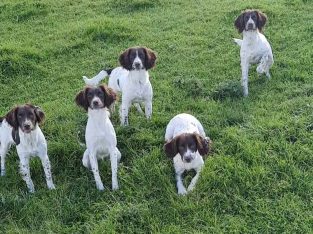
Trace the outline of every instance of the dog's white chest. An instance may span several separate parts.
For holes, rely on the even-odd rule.
[[[173,159],[175,169],[176,173],[187,170],[188,171],[194,169],[196,169],[200,167],[204,164],[203,158],[199,155],[197,155],[197,157],[189,163],[184,162],[182,159],[180,154],[178,153]]]

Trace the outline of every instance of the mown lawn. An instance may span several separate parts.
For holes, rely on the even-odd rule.
[[[28,193],[24,182],[18,172],[18,159],[15,149],[11,150],[7,162],[7,176],[0,178],[0,232],[21,233],[150,233],[219,233],[223,232],[250,233],[313,233],[313,74],[312,70],[313,52],[313,2],[309,0],[242,0],[156,1],[140,0],[95,0],[29,1],[1,0],[0,8],[0,114],[4,116],[14,105],[31,102],[42,107],[47,117],[42,129],[48,141],[48,148],[56,190],[52,191],[47,190],[40,160],[34,159],[31,164],[32,177],[37,191],[34,195]],[[112,117],[123,158],[119,168],[120,191],[111,192],[110,166],[107,161],[100,164],[101,175],[106,188],[104,192],[97,192],[92,174],[82,166],[81,160],[84,149],[78,142],[83,141],[87,116],[73,101],[76,93],[83,87],[82,75],[92,76],[102,69],[118,66],[118,55],[126,48],[135,45],[144,45],[158,52],[157,67],[150,72],[154,93],[154,109],[152,121],[148,121],[132,109],[129,127],[120,128],[117,113]],[[162,151],[166,124],[175,115],[182,112],[191,113],[199,119],[214,142],[214,153],[205,161],[205,168],[194,191],[185,197],[177,196],[173,166]],[[233,37],[240,37],[233,26],[233,20],[245,8],[258,8],[267,14],[269,19],[265,29],[265,34],[271,43],[275,61],[270,82],[264,77],[258,78],[254,68],[250,69],[249,98],[242,98],[240,80],[239,48],[232,41]],[[190,181],[192,174],[188,174],[186,180]]]

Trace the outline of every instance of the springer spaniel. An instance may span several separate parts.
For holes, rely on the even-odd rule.
[[[33,193],[35,191],[33,182],[30,175],[29,161],[31,157],[36,155],[40,158],[44,169],[47,185],[49,189],[54,189],[55,187],[52,180],[51,167],[47,152],[47,143],[39,125],[44,120],[45,114],[39,107],[28,104],[15,107],[5,117],[1,118],[0,129],[0,145],[1,167],[1,176],[5,176],[5,157],[12,144],[16,144],[17,151],[20,161],[20,170],[23,180],[26,182],[29,192]]]
[[[156,58],[156,54],[150,49],[143,47],[134,47],[126,50],[120,55],[119,60],[121,67],[118,67],[112,70],[103,70],[97,75],[91,79],[84,76],[83,79],[87,85],[96,85],[109,74],[108,86],[116,92],[122,92],[122,103],[120,113],[120,117],[121,125],[128,125],[128,113],[131,106],[133,103],[139,113],[143,113],[143,112],[139,104],[143,102],[145,106],[145,115],[147,119],[151,118],[152,112],[152,102],[153,92],[151,84],[149,80],[149,75],[148,70],[155,66]],[[114,103],[111,108],[114,112]]]
[[[211,141],[209,137],[207,137],[201,124],[194,116],[187,114],[183,113],[178,115],[171,119],[166,129],[165,138],[164,150],[168,157],[173,158],[173,160],[176,176],[178,194],[183,195],[187,194],[187,191],[193,190],[198,179],[202,168],[204,165],[204,161],[202,156],[204,156],[208,153],[210,149]],[[188,171],[192,169],[196,170],[196,174],[191,181],[187,189],[183,186],[182,175],[186,170]]]
[[[239,39],[234,39],[235,42],[241,47],[240,52],[241,61],[242,77],[242,82],[243,92],[244,96],[248,96],[248,73],[250,64],[258,64],[256,71],[259,75],[264,73],[269,79],[270,77],[269,70],[273,63],[273,56],[271,47],[265,36],[262,34],[262,30],[265,24],[267,19],[266,15],[261,12],[257,10],[246,10],[236,19],[234,24],[238,31],[243,34],[243,40]]]
[[[118,163],[121,157],[121,154],[117,147],[117,143],[116,134],[109,117],[109,113],[107,109],[116,99],[116,95],[113,90],[104,85],[97,87],[86,87],[78,93],[75,100],[78,106],[83,107],[88,113],[88,118],[85,135],[86,144],[87,148],[84,153],[82,162],[85,167],[92,170],[96,182],[97,190],[105,190],[99,174],[98,163],[98,159],[102,159],[109,156],[110,157],[112,174],[112,189],[117,191],[118,187],[117,173]]]

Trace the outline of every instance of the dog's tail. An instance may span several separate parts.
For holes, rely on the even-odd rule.
[[[234,42],[240,46],[242,45],[242,40],[240,39],[233,38]]]
[[[95,76],[89,79],[87,76],[83,76],[83,79],[86,85],[95,86],[99,85],[100,82],[108,76],[110,75],[113,69],[106,69],[108,70],[103,70],[101,71]]]
[[[111,69],[104,69],[102,70],[106,71],[109,76],[110,76],[110,75],[113,70],[113,68]]]

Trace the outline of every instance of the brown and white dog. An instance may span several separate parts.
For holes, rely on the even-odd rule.
[[[273,63],[273,56],[271,47],[265,36],[262,34],[262,30],[267,20],[267,18],[265,14],[257,10],[246,10],[235,20],[234,24],[238,31],[243,34],[243,39],[233,39],[240,47],[241,68],[242,72],[242,84],[244,97],[248,95],[248,73],[250,64],[258,64],[256,71],[259,75],[264,73],[269,79],[270,77],[269,70]]]
[[[175,116],[168,124],[166,129],[164,149],[168,157],[173,158],[174,165],[176,176],[178,194],[184,195],[188,192],[186,191],[190,191],[194,188],[204,164],[203,156],[207,155],[210,150],[211,141],[209,137],[207,137],[201,124],[194,116],[187,114],[183,113]],[[186,171],[190,170],[193,169],[196,171],[196,175],[195,175],[187,189],[184,186],[182,180],[182,174]]]
[[[108,86],[113,89],[117,93],[122,93],[122,101],[120,113],[120,117],[121,125],[128,125],[128,115],[129,109],[133,103],[139,113],[143,113],[143,112],[139,104],[144,103],[145,109],[145,115],[148,119],[151,118],[152,112],[152,102],[153,92],[149,77],[148,70],[155,66],[156,58],[155,52],[145,47],[133,47],[129,48],[120,55],[119,60],[121,66],[114,69],[102,70],[101,72],[91,79],[84,76],[85,83],[89,85],[96,85],[109,74]],[[112,111],[114,111],[114,106],[112,106]]]
[[[39,126],[39,124],[43,122],[45,115],[43,111],[39,107],[29,104],[25,104],[14,108],[3,118],[0,124],[0,145],[1,167],[1,176],[5,176],[5,157],[12,144],[16,144],[17,151],[20,161],[20,170],[23,180],[26,182],[29,192],[34,192],[35,190],[30,174],[29,162],[30,158],[36,155],[40,158],[44,169],[47,185],[49,189],[54,189],[55,187],[52,180],[51,167],[47,152],[47,143],[43,134]]]
[[[87,148],[84,153],[82,161],[84,166],[93,172],[98,190],[103,190],[104,188],[99,172],[98,165],[98,159],[109,157],[111,162],[112,178],[112,189],[114,190],[118,189],[118,182],[117,177],[118,163],[121,157],[121,154],[117,147],[117,140],[115,131],[109,117],[108,107],[116,100],[116,95],[113,90],[104,85],[97,87],[87,87],[78,93],[75,100],[77,105],[84,108],[88,113],[88,118],[85,135],[86,144]]]

